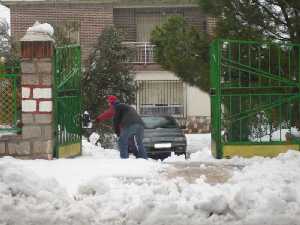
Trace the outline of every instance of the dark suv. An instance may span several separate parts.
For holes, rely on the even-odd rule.
[[[155,159],[163,159],[171,155],[171,151],[178,155],[184,154],[187,159],[187,155],[186,149],[187,143],[186,138],[176,121],[173,117],[169,116],[142,116],[142,121],[143,119],[145,125],[144,136],[144,145],[147,150],[148,156]]]

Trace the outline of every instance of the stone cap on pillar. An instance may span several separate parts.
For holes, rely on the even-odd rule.
[[[41,24],[37,21],[32,27],[28,28],[28,29],[25,35],[21,38],[20,43],[21,41],[21,52],[22,58],[48,58],[52,57],[53,53],[53,46],[55,42],[53,38],[52,37],[53,33],[53,29],[51,25],[46,23],[45,24]]]

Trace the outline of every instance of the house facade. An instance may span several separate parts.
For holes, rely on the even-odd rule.
[[[124,32],[126,39],[124,44],[134,49],[135,56],[127,62],[134,64],[135,78],[139,88],[137,94],[137,110],[142,114],[171,114],[179,119],[184,118],[187,122],[189,132],[205,132],[209,131],[210,110],[210,99],[208,94],[179,80],[172,72],[164,70],[156,63],[153,54],[155,46],[150,43],[150,33],[156,26],[164,23],[170,16],[177,15],[183,16],[187,22],[203,32],[212,32],[215,21],[204,14],[194,0],[154,0],[150,1],[142,0],[93,0],[89,1],[83,0],[47,0],[43,1],[37,0],[26,1],[22,0],[4,0],[3,3],[11,9],[11,33],[19,40],[25,33],[27,29],[36,21],[49,23],[55,26],[64,23],[68,24],[72,27],[69,31],[70,38],[74,39],[81,45],[83,61],[87,59],[98,37],[101,33],[105,26],[113,25]]]

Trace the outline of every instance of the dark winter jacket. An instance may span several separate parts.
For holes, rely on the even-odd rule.
[[[142,124],[143,126],[143,121],[134,108],[126,104],[120,103],[114,105],[115,113],[113,119],[113,124],[114,130],[118,136],[119,134],[119,127],[124,128],[131,126],[129,125],[138,124]]]

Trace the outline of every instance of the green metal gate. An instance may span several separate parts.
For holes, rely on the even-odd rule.
[[[80,89],[81,71],[81,61],[80,46],[76,45],[69,45],[67,46],[55,48],[54,65],[54,96],[55,124],[55,130],[56,138],[55,143],[54,156],[58,158],[65,157],[72,157],[81,154],[81,93]]]
[[[237,155],[246,157],[255,155],[270,156],[274,156],[289,149],[299,150],[300,138],[299,139],[300,119],[300,95],[299,91],[300,81],[300,45],[228,40],[215,40],[211,46],[211,106],[212,128],[212,153],[217,158],[225,158]]]

